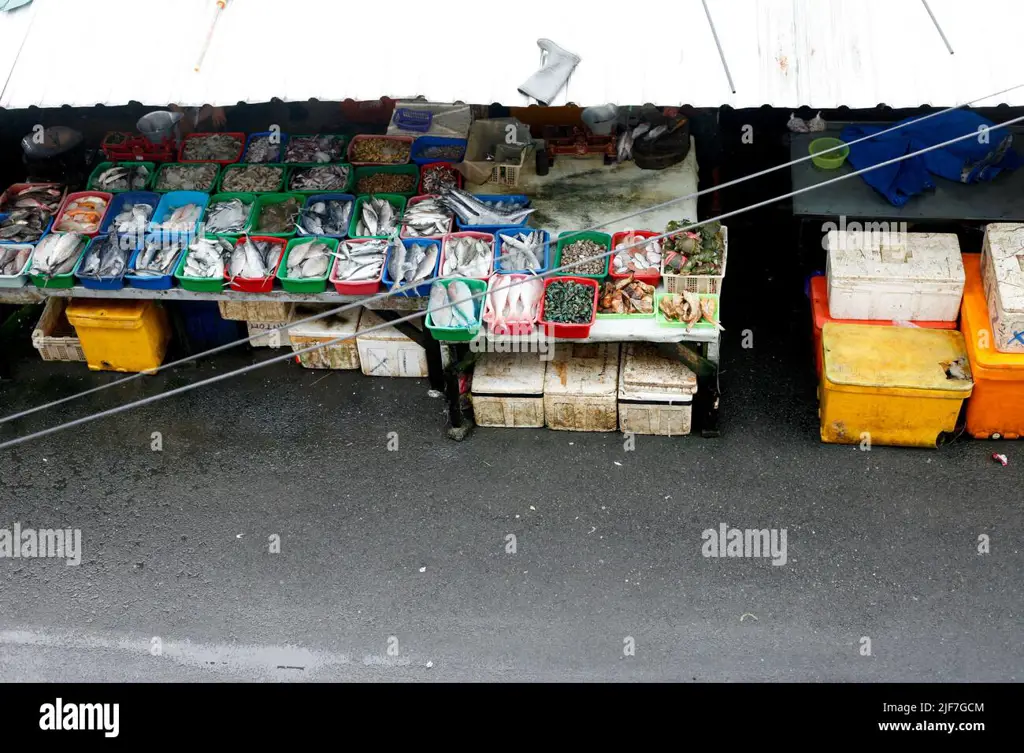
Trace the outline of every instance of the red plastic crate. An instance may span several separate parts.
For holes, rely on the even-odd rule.
[[[231,278],[229,269],[225,268],[224,277],[229,283],[232,290],[243,292],[254,292],[259,293],[272,291],[278,269],[283,258],[288,239],[266,236],[247,236],[251,241],[269,241],[281,246],[281,254],[273,271],[267,278],[249,278],[239,277]],[[236,241],[236,247],[244,242],[247,238],[243,237]]]
[[[448,243],[450,239],[467,238],[472,238],[487,241],[490,245],[490,264],[487,274],[481,277],[467,278],[465,279],[476,279],[487,280],[493,273],[494,269],[494,247],[495,239],[494,234],[475,231],[461,231],[445,235],[442,240],[442,247],[438,267],[438,277],[443,276],[442,272]],[[414,241],[417,239],[410,239]]]
[[[615,255],[615,246],[631,234],[645,239],[662,235],[662,233],[648,230],[635,230],[631,232],[627,231],[618,232],[612,235],[611,245],[612,253],[609,259],[609,277],[616,279],[626,279],[631,275],[628,273],[618,273],[614,272],[614,268],[613,259]],[[653,271],[635,274],[635,279],[656,286],[661,282],[660,263]]]
[[[332,265],[329,280],[334,286],[338,293],[346,295],[371,295],[379,292],[385,266],[382,264],[380,275],[374,280],[352,282],[340,281],[335,276],[336,270],[341,258],[336,258]],[[363,238],[365,239],[355,239],[343,240],[339,242],[356,244],[380,239]]]
[[[35,183],[27,183],[23,182],[10,185],[0,196],[0,211],[9,213],[13,209],[13,205],[9,205],[15,193],[29,187],[40,187],[53,188],[62,192],[59,201],[54,202],[57,206],[57,210],[59,211],[66,196],[66,188],[64,184],[60,183],[45,182]]]
[[[453,163],[447,162],[435,162],[420,166],[421,178],[418,189],[422,195],[426,195],[426,191],[424,182],[424,178],[427,172],[433,170],[440,168],[452,169],[456,175],[458,188],[463,188],[464,182],[463,174],[455,167]]]
[[[587,338],[595,321],[598,301],[599,282],[594,279],[570,276],[546,278],[538,318],[539,323],[549,337],[580,339]],[[588,323],[572,324],[549,322],[544,318],[544,305],[548,286],[555,281],[562,282],[571,281],[584,284],[593,288],[592,313]]]
[[[177,152],[177,146],[174,139],[166,139],[159,144],[154,144],[142,135],[123,132],[108,132],[104,137],[101,148],[108,161],[142,161],[169,162],[174,160]],[[112,133],[121,133],[129,138],[119,144],[106,144],[106,138]]]
[[[107,192],[95,191],[90,190],[71,193],[65,197],[56,216],[52,227],[55,232],[80,232],[78,231],[72,231],[58,230],[59,225],[63,218],[66,210],[69,205],[77,199],[91,196],[100,197],[106,200],[106,207],[101,215],[95,231],[88,233],[80,233],[89,237],[95,237],[99,232],[111,203],[113,200],[113,194]]]
[[[482,321],[487,324],[488,329],[492,334],[500,336],[506,335],[525,336],[533,334],[536,327],[537,317],[527,321],[518,321],[502,326],[495,325],[494,311],[491,307],[491,293],[496,282],[501,278],[508,277],[512,283],[521,283],[524,279],[533,278],[541,283],[541,291],[543,296],[543,281],[535,275],[517,274],[496,274],[491,276],[489,281],[482,314]]]
[[[178,151],[178,162],[191,164],[202,163],[211,163],[223,165],[233,164],[239,162],[245,147],[246,139],[246,134],[241,132],[203,132],[190,134],[184,138]],[[232,136],[239,140],[239,147],[238,152],[233,158],[225,160],[187,160],[183,158],[185,148],[189,140],[204,137],[213,136],[220,135]]]

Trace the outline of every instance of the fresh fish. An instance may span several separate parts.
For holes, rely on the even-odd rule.
[[[146,241],[134,264],[133,274],[140,276],[161,276],[170,274],[184,245],[180,239],[170,239],[160,236],[154,236]]]
[[[251,140],[244,156],[243,161],[250,164],[279,162],[281,158],[281,147],[280,134],[274,136],[273,142],[270,135],[265,135],[256,137]]]
[[[318,135],[309,136],[298,136],[290,138],[286,145],[284,163],[325,163],[342,161],[344,154],[344,137],[331,134]]]
[[[390,236],[397,230],[400,219],[400,214],[396,209],[387,199],[370,196],[363,202],[359,221],[356,226],[356,235],[362,237],[374,236],[379,237]]]
[[[270,192],[277,191],[283,182],[284,168],[280,166],[256,164],[226,169],[222,181],[222,190],[228,192]]]
[[[441,201],[458,216],[465,225],[483,225],[488,226],[515,225],[521,223],[535,210],[510,201],[499,200],[491,201],[482,201],[462,190],[455,187],[448,187],[441,193]]]
[[[130,167],[122,165],[117,165],[101,172],[93,182],[92,187],[97,190],[106,191],[116,191],[141,190],[145,188],[151,174],[147,165],[139,164]]]
[[[401,234],[403,237],[414,238],[439,237],[447,234],[451,230],[453,213],[435,197],[419,201],[408,207],[403,217],[403,225]]]
[[[326,275],[332,255],[330,247],[324,242],[317,240],[294,246],[290,252],[286,261],[287,276],[292,279],[307,279],[320,278]]]
[[[348,183],[350,167],[346,165],[327,165],[323,166],[295,169],[289,180],[289,190],[300,191],[339,191],[344,189]]]
[[[68,273],[73,269],[83,248],[89,240],[87,236],[77,233],[55,233],[47,236],[40,241],[35,250],[29,274],[38,275],[49,277]]]
[[[19,275],[23,272],[33,249],[32,245],[22,244],[0,247],[0,276],[9,277]]]
[[[118,234],[136,234],[143,233],[147,228],[155,207],[144,203],[124,204],[113,220],[112,226]]]
[[[185,164],[174,163],[166,165],[159,171],[155,191],[175,191],[179,190],[208,191],[212,190],[219,171],[219,166],[215,164]]]
[[[432,274],[437,262],[439,245],[432,243],[398,243],[394,248],[394,252],[390,258],[388,273],[396,286],[403,287],[429,278]]]
[[[503,233],[500,237],[500,255],[497,261],[497,265],[501,271],[525,270],[536,271],[543,269],[544,249],[544,234],[538,230],[533,232]]]
[[[352,208],[352,202],[348,200],[327,200],[314,202],[308,205],[301,211],[297,227],[299,235],[314,235],[341,236],[347,234]]]
[[[475,324],[477,300],[472,297],[472,292],[466,282],[459,280],[448,283],[447,288],[449,300],[453,304],[452,309],[455,313],[455,319],[460,321],[460,326],[470,326]]]
[[[104,216],[108,203],[107,199],[100,196],[82,196],[69,202],[63,210],[59,220],[54,227],[54,232],[79,232],[89,234],[97,232]]]
[[[77,275],[85,277],[90,277],[98,279],[107,278],[119,278],[124,272],[133,249],[132,244],[125,244],[113,233],[93,240],[83,259]]]
[[[230,257],[229,266],[229,273],[232,278],[239,277],[251,279],[261,279],[275,274],[281,254],[282,244],[246,238],[235,247]]]
[[[205,231],[212,233],[240,233],[245,231],[252,205],[251,201],[247,203],[240,199],[236,198],[224,201],[220,201],[210,206],[207,211],[205,225]]]
[[[428,302],[428,311],[432,321],[433,325],[440,327],[452,327],[454,324],[454,311],[453,307],[449,306],[448,292],[443,282],[438,281],[432,284]]]
[[[336,255],[338,260],[331,280],[346,281],[364,281],[380,279],[385,259],[389,245],[387,241],[382,239],[372,239],[358,242],[346,241],[340,243]]]
[[[237,161],[242,149],[242,141],[236,136],[229,134],[214,133],[212,134],[193,134],[185,140],[181,158],[185,161],[232,162]]]
[[[254,223],[254,233],[261,234],[269,233],[274,234],[286,233],[295,228],[300,209],[299,200],[290,197],[282,201],[263,204]]]
[[[441,272],[442,276],[454,276],[474,278],[486,278],[490,273],[493,257],[493,241],[463,236],[449,236],[445,242],[445,252]]]
[[[202,213],[202,207],[197,204],[186,204],[177,208],[167,217],[161,222],[155,225],[155,229],[164,231],[185,232],[193,230]]]
[[[428,310],[433,324],[442,327],[461,327],[466,328],[474,326],[477,320],[476,314],[478,305],[477,300],[472,297],[472,292],[466,283],[462,281],[453,281],[446,283],[442,281],[437,281],[432,284],[428,302]]]
[[[443,165],[430,165],[423,168],[422,180],[423,186],[423,193],[430,194],[440,194],[445,188],[452,187],[457,187],[460,176],[460,174],[455,168]]]
[[[214,279],[223,278],[227,261],[230,257],[233,250],[231,242],[223,238],[212,239],[204,238],[196,238],[189,246],[183,270],[183,274],[188,277]]]

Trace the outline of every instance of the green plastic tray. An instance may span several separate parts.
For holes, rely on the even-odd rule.
[[[328,278],[334,263],[333,256],[329,261],[327,270],[322,277],[303,279],[290,278],[286,276],[287,260],[294,247],[316,241],[322,242],[329,247],[332,253],[336,253],[340,239],[317,236],[307,236],[290,240],[278,267],[277,278],[281,281],[282,287],[285,291],[297,293],[321,293],[326,291]]]
[[[305,195],[294,192],[287,193],[262,193],[257,195],[250,220],[248,234],[261,236],[283,238],[293,238],[297,232],[293,226],[290,232],[280,233],[273,233],[261,231],[256,228],[257,221],[264,206],[283,202],[290,198],[295,198],[300,208],[304,205]]]
[[[358,196],[353,207],[352,215],[350,222],[348,238],[362,238],[369,237],[386,238],[390,236],[362,236],[356,234],[356,228],[358,224],[361,213],[362,206],[369,197],[369,195]],[[400,194],[386,194],[382,193],[373,195],[374,197],[387,199],[396,209],[400,220],[404,214],[407,200],[405,196]],[[401,227],[401,221],[398,226]]]
[[[658,326],[687,329],[687,325],[682,322],[668,320],[660,310],[660,302],[663,297],[674,295],[680,295],[671,293],[656,293],[655,298],[655,314]],[[721,321],[720,304],[720,298],[719,294],[698,294],[700,299],[714,299],[716,302],[716,316],[719,322]],[[701,320],[690,328],[691,330],[702,330],[715,329],[716,326],[704,320]]]
[[[160,189],[156,187],[158,184],[160,175],[166,168],[180,164],[184,164],[195,167],[208,165],[212,165],[218,169],[211,184],[208,188],[200,192],[211,193],[218,189],[221,175],[221,166],[216,163],[211,162],[193,163],[171,163],[163,163],[156,172],[152,180],[150,190],[154,192],[162,194],[171,192],[173,189]]]
[[[204,236],[212,238],[217,237],[223,237],[233,239],[238,238],[245,234],[251,224],[258,194],[242,192],[224,192],[212,195],[202,215],[202,224]],[[213,233],[205,230],[205,224],[209,210],[215,204],[236,198],[240,199],[251,204],[248,216],[241,232],[235,233]]]
[[[98,164],[94,171],[89,175],[86,190],[102,190],[94,187],[94,182],[102,172],[112,167],[117,166],[135,167],[141,165],[145,166],[149,168],[149,176],[145,185],[141,188],[133,188],[112,190],[102,189],[110,193],[118,193],[130,191],[149,191],[154,183],[157,171],[156,163],[144,161],[126,161],[116,162],[106,161]]]
[[[290,192],[305,195],[311,195],[325,193],[349,193],[354,183],[354,176],[355,168],[346,163],[287,163],[287,171],[283,188]],[[318,190],[310,190],[288,189],[292,176],[295,171],[312,167],[324,167],[331,165],[340,165],[347,166],[349,169],[347,181],[343,189]]]
[[[566,231],[559,234],[552,269],[560,268],[562,264],[562,256],[563,246],[582,240],[590,240],[604,246],[607,251],[611,251],[611,238],[609,234],[593,231]],[[605,256],[604,261],[603,272],[598,274],[584,274],[579,272],[577,268],[559,271],[558,274],[592,279],[601,281],[608,276],[609,270],[610,254]]]
[[[187,248],[184,253],[180,254],[180,258],[175,268],[173,275],[183,289],[195,292],[220,292],[224,290],[226,286],[226,282],[223,277],[219,278],[197,278],[184,275],[184,270],[187,256],[190,252]]]
[[[88,248],[89,244],[87,242],[80,252],[70,272],[63,274],[48,277],[41,275],[29,275],[32,282],[37,288],[46,288],[65,289],[74,287],[75,283],[73,275],[75,268],[76,270]],[[31,267],[31,256],[29,263]]]
[[[405,165],[377,166],[364,166],[355,168],[354,178],[350,182],[353,192],[360,194],[367,193],[360,190],[358,183],[360,178],[380,173],[409,175],[415,179],[411,191],[397,193],[409,199],[418,194],[420,178],[420,167],[414,163]]]
[[[476,320],[474,326],[468,327],[440,327],[433,324],[432,316],[429,312],[426,319],[426,326],[435,340],[449,342],[467,342],[473,340],[478,334],[481,328],[484,300],[484,296],[473,299],[476,310]],[[441,279],[432,284],[460,281],[465,282],[473,295],[485,292],[489,283],[485,280],[457,277],[449,277]]]
[[[276,193],[282,191],[285,185],[285,181],[289,166],[282,163],[237,163],[228,165],[223,167],[216,183],[216,191],[221,192],[225,191],[223,185],[224,179],[230,171],[252,166],[268,167],[281,169],[281,179],[277,186],[273,191],[256,192],[251,195],[261,195],[265,193]],[[239,193],[229,191],[226,193]]]

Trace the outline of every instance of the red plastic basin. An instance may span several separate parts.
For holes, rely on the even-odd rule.
[[[616,279],[625,279],[629,277],[630,273],[615,273],[613,259],[616,254],[615,247],[618,243],[623,242],[631,233],[627,231],[622,231],[612,235],[611,245],[612,253],[609,259],[609,277]],[[634,279],[657,286],[661,281],[660,263],[653,271],[640,273],[635,274]],[[632,235],[646,239],[662,235],[662,233],[648,230],[633,230]]]
[[[329,279],[338,293],[346,295],[371,295],[379,292],[385,265],[382,265],[380,273],[376,279],[364,281],[351,282],[338,280],[336,276],[337,267],[342,259],[336,257],[331,268]],[[339,246],[344,243],[356,244],[380,239],[364,238],[339,241]]]
[[[598,301],[599,282],[594,279],[570,276],[546,278],[545,282],[538,319],[546,334],[550,337],[562,338],[583,339],[587,338],[595,320]],[[545,309],[546,293],[548,286],[555,282],[566,282],[569,281],[577,282],[593,288],[592,310],[590,321],[585,323],[573,324],[550,322],[545,319]]]
[[[239,277],[231,278],[229,268],[225,268],[224,277],[229,283],[232,290],[244,292],[272,292],[277,272],[284,254],[288,239],[266,236],[248,236],[253,241],[269,241],[282,247],[278,262],[271,274],[265,278],[251,278]],[[244,242],[246,238],[242,237],[235,242],[236,247]]]

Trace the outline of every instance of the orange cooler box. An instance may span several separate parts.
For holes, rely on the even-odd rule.
[[[170,339],[170,329],[166,311],[151,300],[118,300],[74,299],[67,306],[67,318],[76,329],[89,369],[125,372],[142,372],[154,369],[161,365]]]
[[[980,256],[976,254],[963,254],[966,278],[965,291],[961,309],[962,328],[975,384],[973,393],[967,405],[966,420],[966,431],[976,438],[999,438],[1016,439],[1024,436],[1024,353],[1006,353],[996,350],[982,281]]]
[[[834,319],[830,316],[828,302],[828,285],[826,276],[817,275],[810,278],[810,293],[813,322],[813,336],[817,375],[820,381],[822,370],[822,331],[825,323],[830,322],[845,324],[856,324],[882,326],[898,326],[893,321],[883,320],[850,320]],[[934,329],[953,330],[957,328],[957,321],[914,321],[914,326]]]

